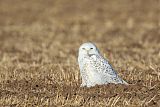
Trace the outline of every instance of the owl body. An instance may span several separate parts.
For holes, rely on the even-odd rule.
[[[89,86],[87,87],[93,86],[97,84],[105,84],[106,81],[103,80],[105,79],[103,75],[102,76],[100,72],[97,72],[98,68],[98,66],[99,65],[95,64],[95,59],[93,57],[95,56],[90,56],[92,57],[85,57],[82,63],[84,63],[84,64],[81,70],[82,84],[81,86]]]
[[[92,86],[105,84],[112,83],[119,84],[117,83],[126,84],[128,83],[126,82],[120,78],[117,74],[113,69],[111,65],[109,64],[107,60],[103,58],[103,57],[99,52],[99,51],[96,46],[92,43],[83,43],[79,49],[79,53],[78,60],[80,69],[81,79],[82,77],[82,82],[81,86],[85,86],[90,87]]]

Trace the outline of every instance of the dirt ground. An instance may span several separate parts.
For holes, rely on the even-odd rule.
[[[160,9],[160,0],[37,0],[1,0],[0,3],[0,107],[63,107],[61,106],[69,107],[79,106],[104,107],[108,106],[125,107],[138,107],[142,106],[155,107],[160,107]],[[95,43],[105,57],[113,66],[120,76],[130,84],[127,86],[118,84],[118,85],[113,84],[101,85],[89,88],[84,87],[80,87],[81,81],[77,59],[78,48],[82,43],[87,41],[91,41]]]

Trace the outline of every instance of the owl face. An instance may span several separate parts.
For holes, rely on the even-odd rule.
[[[99,55],[99,51],[96,46],[92,43],[88,42],[89,43],[85,43],[80,46],[79,51],[79,56],[88,56],[95,55]]]

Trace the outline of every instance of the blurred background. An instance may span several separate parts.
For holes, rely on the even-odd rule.
[[[107,53],[112,52],[112,53],[124,50],[123,48],[127,48],[129,50],[125,53],[133,51],[133,48],[141,49],[139,54],[147,54],[148,52],[143,48],[149,48],[148,51],[152,51],[152,55],[156,55],[159,53],[160,41],[160,32],[159,28],[160,24],[160,11],[159,0],[123,0],[119,1],[115,0],[112,1],[108,0],[80,0],[82,1],[74,0],[32,0],[1,0],[0,3],[0,52],[1,61],[4,56],[3,52],[7,56],[13,56],[11,60],[17,60],[21,62],[34,61],[49,61],[53,62],[56,61],[56,58],[60,59],[66,58],[64,60],[70,59],[71,55],[75,56],[79,46],[81,44],[84,42],[90,41],[94,42]],[[41,56],[43,52],[47,56]],[[17,57],[12,54],[19,54]]]

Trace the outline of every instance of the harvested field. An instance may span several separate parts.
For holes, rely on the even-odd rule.
[[[88,0],[18,0],[1,0],[0,3],[0,107],[47,107],[62,106],[69,107],[67,106],[102,107],[110,106],[123,107],[137,107],[141,106],[156,107],[160,107],[160,11],[159,0]],[[95,43],[101,51],[102,55],[111,63],[120,76],[130,84],[130,86],[110,84],[92,87],[90,88],[80,87],[81,81],[77,59],[79,47],[83,42],[91,41]]]

